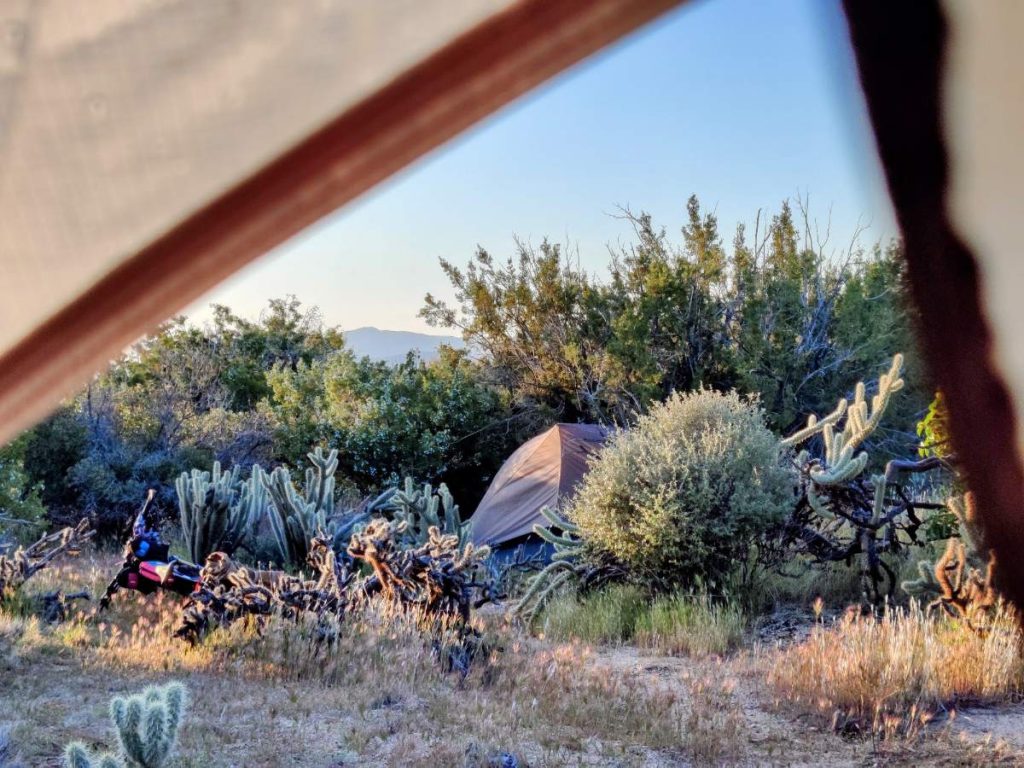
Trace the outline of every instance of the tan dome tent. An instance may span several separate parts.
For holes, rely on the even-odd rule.
[[[0,441],[8,440],[40,418],[135,340],[251,261],[535,86],[665,11],[682,0],[323,0],[316,2],[233,2],[229,0],[90,0],[0,0],[0,211]],[[920,315],[925,352],[950,409],[952,436],[1012,600],[1024,607],[1024,324],[1024,218],[1020,214],[1024,192],[1024,48],[1020,44],[1024,5],[1019,0],[886,2],[843,0],[851,41],[877,147],[905,244],[908,275]],[[680,87],[700,72],[678,72]]]
[[[543,507],[558,509],[571,494],[588,469],[589,459],[602,447],[609,433],[602,426],[587,424],[557,424],[519,447],[500,468],[472,517],[472,536],[475,543],[495,546],[510,545],[533,533],[534,524],[546,525],[546,520],[540,513]]]

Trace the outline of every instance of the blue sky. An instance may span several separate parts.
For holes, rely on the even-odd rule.
[[[416,316],[426,292],[450,296],[436,260],[441,256],[460,264],[468,262],[478,244],[501,258],[512,253],[514,234],[537,243],[544,237],[578,247],[583,267],[599,275],[608,262],[608,245],[629,241],[629,226],[613,216],[619,205],[650,212],[672,235],[678,232],[690,193],[716,212],[726,241],[739,220],[751,224],[758,210],[775,211],[782,199],[809,195],[812,213],[822,227],[830,220],[835,243],[849,238],[859,224],[868,225],[863,244],[890,238],[896,230],[871,140],[838,2],[827,0],[697,0],[576,67],[472,129],[354,203],[286,243],[197,302],[188,313],[201,321],[210,302],[225,303],[243,315],[256,316],[268,299],[293,292],[305,303],[319,305],[327,321],[347,329],[367,325],[400,330],[429,330]]]

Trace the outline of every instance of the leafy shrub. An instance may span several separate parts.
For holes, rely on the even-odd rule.
[[[781,464],[779,442],[765,425],[761,408],[737,395],[703,390],[672,397],[640,419],[634,429],[616,434],[595,461],[566,512],[590,547],[617,557],[636,579],[662,588],[701,582],[715,587],[746,555],[752,542],[782,519],[792,498],[792,480]]]
[[[0,552],[3,544],[17,542],[26,543],[36,538],[44,523],[45,509],[40,499],[38,484],[33,484],[24,469],[24,439],[19,439],[6,446],[0,447]]]

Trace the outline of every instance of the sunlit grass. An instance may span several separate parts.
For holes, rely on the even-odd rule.
[[[929,720],[937,711],[966,702],[992,702],[1008,700],[1024,692],[1024,663],[1021,656],[1021,632],[1017,623],[1005,613],[997,617],[987,632],[979,634],[965,625],[942,616],[929,616],[915,604],[908,609],[889,609],[877,618],[850,612],[835,623],[816,627],[805,641],[775,653],[769,661],[768,680],[780,699],[810,710],[831,714],[840,722],[887,730],[911,728]]]
[[[499,617],[473,623],[483,640],[468,677],[446,672],[437,655],[456,640],[453,626],[423,633],[423,617],[376,606],[335,623],[274,617],[262,624],[242,621],[212,632],[195,648],[173,637],[182,601],[174,595],[121,593],[107,612],[87,603],[61,624],[48,625],[36,619],[0,611],[0,676],[9,681],[12,703],[0,721],[13,724],[13,739],[31,765],[52,761],[65,741],[101,739],[106,727],[105,704],[111,692],[129,692],[147,684],[180,678],[193,690],[193,713],[183,730],[179,762],[183,766],[320,764],[332,748],[342,763],[382,765],[461,765],[468,744],[478,744],[485,755],[500,747],[529,757],[531,765],[574,763],[580,753],[603,764],[634,765],[646,751],[686,749],[685,708],[670,684],[653,686],[627,675],[609,673],[583,646],[539,644],[522,636]],[[116,564],[113,560],[80,570],[56,570],[32,585],[33,595],[60,586],[67,591],[88,583],[101,587]],[[71,711],[75,725],[64,725]]]

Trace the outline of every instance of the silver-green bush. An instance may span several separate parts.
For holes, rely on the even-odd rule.
[[[757,404],[732,394],[704,390],[675,396],[654,407],[632,430],[617,433],[598,457],[567,509],[567,516],[579,527],[581,537],[591,547],[612,555],[625,565],[633,577],[659,589],[698,582],[712,588],[746,557],[752,542],[781,520],[792,502],[793,479],[780,462],[780,442],[765,425],[763,413]]]

